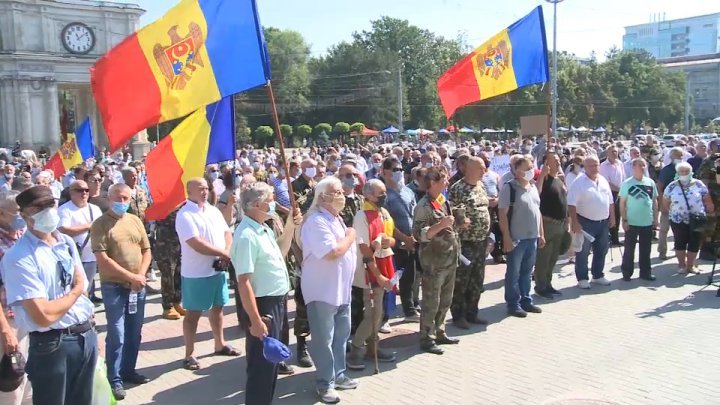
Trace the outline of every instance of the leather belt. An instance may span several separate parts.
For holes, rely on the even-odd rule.
[[[40,332],[36,331],[29,334],[32,336],[41,336],[50,334],[71,335],[76,335],[84,333],[92,329],[95,325],[93,321],[86,321],[86,322],[74,325],[67,328],[59,329],[52,329],[48,331]]]

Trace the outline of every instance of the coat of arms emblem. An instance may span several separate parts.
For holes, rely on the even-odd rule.
[[[510,50],[506,41],[505,40],[501,40],[496,47],[489,45],[486,52],[477,55],[477,67],[482,77],[483,76],[489,76],[496,80],[500,77],[505,70],[509,67],[511,62],[510,57]]]
[[[191,79],[194,71],[199,67],[204,67],[204,62],[201,57],[200,51],[204,43],[204,38],[200,26],[196,23],[191,22],[188,27],[188,34],[182,38],[178,32],[178,26],[172,26],[168,32],[171,42],[170,46],[164,46],[159,43],[155,44],[153,51],[154,57],[165,79],[166,83],[170,89],[175,89],[182,90]]]

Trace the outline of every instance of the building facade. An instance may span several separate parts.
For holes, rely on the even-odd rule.
[[[670,71],[681,71],[685,73],[687,78],[687,86],[690,105],[690,115],[695,117],[696,123],[704,125],[708,121],[720,116],[720,53],[707,55],[659,59],[658,61],[666,69]]]
[[[0,146],[9,146],[20,140],[23,147],[37,149],[44,146],[50,151],[56,150],[60,144],[61,122],[66,122],[69,132],[87,116],[91,118],[96,145],[101,147],[107,144],[100,117],[91,92],[89,69],[99,57],[137,29],[140,17],[145,12],[136,5],[90,0],[0,0]]]
[[[623,38],[623,50],[645,50],[657,58],[665,58],[691,56],[720,53],[720,13],[706,15],[680,19],[654,22],[625,27],[625,34]]]

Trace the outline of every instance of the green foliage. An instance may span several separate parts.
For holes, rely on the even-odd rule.
[[[342,134],[340,135],[348,134],[350,131],[350,126],[348,123],[344,122],[337,122],[333,128],[333,132],[336,134]]]
[[[366,125],[360,122],[356,122],[351,125],[350,126],[350,132],[352,132],[363,133],[366,127],[364,126]]]
[[[293,133],[293,128],[291,125],[287,124],[281,124],[280,126],[280,130],[283,136],[288,138],[292,137]]]
[[[313,134],[317,137],[324,132],[327,136],[328,135],[332,132],[332,127],[330,124],[326,123],[319,123],[314,127]]]
[[[309,138],[312,133],[312,127],[308,125],[304,124],[297,126],[295,132],[296,137],[302,140]]]

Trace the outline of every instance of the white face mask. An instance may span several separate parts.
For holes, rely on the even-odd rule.
[[[60,220],[57,208],[51,207],[37,213],[32,216],[34,223],[33,228],[37,231],[43,233],[51,233],[56,230]]]
[[[680,175],[679,178],[680,182],[684,184],[688,184],[690,182],[691,176],[689,175]]]
[[[676,165],[680,163],[682,163],[682,159],[674,159],[673,162],[674,165]]]
[[[312,167],[308,167],[310,168],[305,168],[304,173],[307,177],[314,178],[317,174],[316,168]]]
[[[526,181],[530,181],[533,180],[534,176],[534,172],[531,168],[530,170],[528,170],[524,173],[524,177]]]

